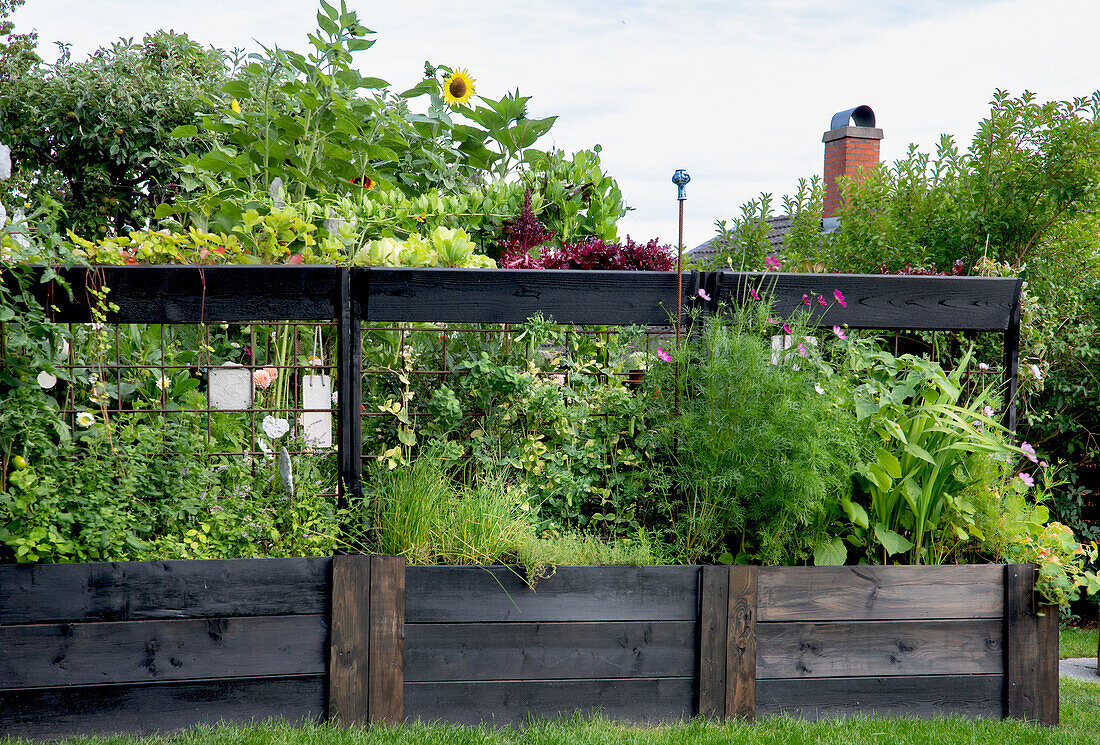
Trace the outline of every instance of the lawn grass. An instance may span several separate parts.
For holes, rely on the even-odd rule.
[[[417,725],[367,730],[360,728],[341,729],[325,724],[295,726],[273,722],[244,727],[224,725],[192,728],[169,736],[149,737],[76,738],[64,741],[68,745],[600,745],[835,745],[925,745],[982,744],[1005,745],[1052,745],[1094,743],[1100,736],[1100,685],[1061,678],[1061,726],[1055,729],[1013,721],[970,720],[956,717],[927,720],[856,717],[812,723],[781,717],[766,717],[755,723],[734,722],[722,724],[700,721],[650,728],[625,726],[596,718],[542,722],[522,730],[496,730],[451,726]],[[10,745],[22,742],[0,739]]]
[[[1096,657],[1098,646],[1098,630],[1094,628],[1084,628],[1066,627],[1059,630],[1059,650],[1061,659],[1087,657]]]

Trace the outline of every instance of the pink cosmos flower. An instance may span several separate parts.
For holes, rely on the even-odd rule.
[[[803,297],[803,304],[807,306],[811,305],[810,304],[810,300],[808,294],[804,294]]]
[[[670,354],[660,347],[658,347],[657,351],[657,355],[662,361],[667,362],[671,362],[672,358]]]
[[[760,301],[761,299],[757,292],[755,288],[754,288],[749,287],[749,291],[751,295],[756,301]]]
[[[769,255],[765,260],[766,271],[772,272],[773,271],[779,271],[781,264],[781,260],[777,256]]]
[[[989,365],[983,362],[978,364],[978,369],[982,371],[986,371],[989,370]]]
[[[1031,475],[1027,473],[1022,472],[1018,474],[1018,478],[1028,487],[1030,488],[1034,486],[1034,479]]]
[[[839,326],[834,325],[832,328],[833,333],[841,340],[846,340],[847,336],[844,330]]]
[[[835,289],[833,295],[836,300],[842,307],[846,307],[847,303],[842,293],[839,289]]]
[[[711,297],[704,289],[700,288],[697,292],[698,297],[706,301],[711,301]]]
[[[782,324],[782,328],[785,334],[789,335],[793,334],[790,328],[787,324]]]
[[[1044,460],[1043,460],[1039,462],[1039,467],[1044,468],[1048,467],[1048,463]]]
[[[818,297],[817,295],[817,300],[819,305],[824,308],[827,307],[827,304],[824,298],[824,297],[819,295]]]
[[[770,324],[775,324],[779,322],[773,317],[769,317],[766,321]]]
[[[1020,448],[1029,460],[1034,463],[1039,463],[1033,446],[1026,442],[1021,442]]]
[[[808,353],[807,349],[802,342],[799,342],[797,349],[800,356],[803,357],[807,357]]]
[[[991,406],[987,405],[983,408],[983,412],[986,416],[991,418],[996,412]]]
[[[262,389],[266,389],[271,385],[272,379],[269,373],[264,369],[253,371],[253,381],[256,388]]]

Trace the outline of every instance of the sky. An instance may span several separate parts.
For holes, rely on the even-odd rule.
[[[882,159],[901,158],[911,142],[931,151],[945,132],[966,146],[996,89],[1033,91],[1043,100],[1089,95],[1100,86],[1100,2],[1093,0],[560,0],[551,3],[517,0],[346,0],[363,25],[377,32],[375,47],[356,56],[362,74],[386,79],[400,92],[421,79],[424,61],[469,69],[479,93],[495,98],[517,88],[528,97],[530,116],[560,116],[541,146],[573,151],[601,144],[604,169],[617,179],[632,210],[620,223],[620,235],[677,243],[676,168],[689,171],[683,244],[690,249],[715,235],[715,222],[738,216],[742,203],[766,191],[778,198],[795,190],[798,179],[822,173],[822,137],[834,112],[865,104],[871,106],[884,133]],[[17,32],[38,29],[42,57],[56,59],[56,41],[71,43],[74,60],[121,37],[139,38],[161,27],[184,32],[205,45],[256,51],[260,44],[306,51],[306,34],[316,27],[314,0],[29,0],[13,17]]]

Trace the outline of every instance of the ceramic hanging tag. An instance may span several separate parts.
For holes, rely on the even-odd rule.
[[[303,437],[307,446],[315,448],[330,448],[332,444],[332,425],[331,402],[332,388],[331,377],[327,375],[308,375],[303,378],[302,391],[302,407],[304,411],[302,415]]]
[[[222,366],[210,368],[208,374],[208,397],[210,408],[220,410],[246,410],[252,408],[253,398],[253,389],[252,376],[249,369],[236,363],[226,362]]]

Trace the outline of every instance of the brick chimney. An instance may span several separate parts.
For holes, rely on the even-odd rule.
[[[883,130],[875,127],[875,114],[869,106],[863,105],[836,113],[831,119],[829,131],[825,132],[822,139],[824,143],[824,183],[825,191],[822,217],[827,229],[836,223],[836,216],[841,203],[841,194],[836,181],[839,175],[857,176],[863,171],[871,169],[879,163],[881,141],[883,137]]]

